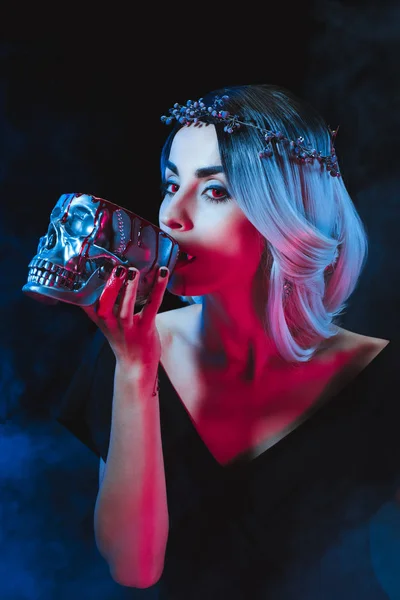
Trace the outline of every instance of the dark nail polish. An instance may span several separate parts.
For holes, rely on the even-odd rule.
[[[123,267],[122,266],[118,266],[115,272],[115,276],[118,277],[120,277],[123,271]]]
[[[136,275],[136,271],[132,270],[128,270],[127,279],[131,281],[135,279]]]
[[[168,269],[165,268],[161,268],[160,271],[160,276],[164,278],[165,277],[166,277],[168,273]]]

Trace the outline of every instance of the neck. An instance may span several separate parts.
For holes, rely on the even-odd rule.
[[[257,383],[262,377],[267,367],[273,361],[281,361],[275,345],[265,329],[264,322],[265,301],[261,300],[261,294],[245,294],[245,289],[235,289],[235,293],[215,293],[204,296],[198,323],[197,339],[199,343],[201,360],[205,367],[231,377],[237,377],[242,380]]]

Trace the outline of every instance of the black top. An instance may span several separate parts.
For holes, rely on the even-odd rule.
[[[400,495],[396,501],[396,492],[400,487],[400,451],[399,342],[392,340],[344,390],[317,410],[289,434],[252,461],[243,458],[225,467],[219,465],[205,446],[161,364],[159,368],[161,429],[170,525],[164,572],[157,585],[160,600],[391,600],[400,598]],[[97,330],[86,355],[63,399],[56,418],[98,456],[107,460],[111,423],[115,357],[105,337]],[[137,590],[134,598],[145,597],[147,590]]]

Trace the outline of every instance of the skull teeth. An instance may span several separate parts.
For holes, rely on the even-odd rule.
[[[51,287],[58,286],[65,287],[68,289],[79,288],[82,281],[79,275],[68,270],[43,259],[33,259],[29,265],[28,281]]]
[[[33,259],[28,266],[30,274],[44,274],[48,273],[58,275],[66,279],[69,279],[77,282],[80,277],[78,273],[75,273],[65,268],[56,265],[50,262],[43,259]]]
[[[66,287],[68,289],[73,289],[77,284],[71,281],[66,279],[59,276],[55,276],[47,273],[43,276],[36,274],[37,275],[30,274],[28,277],[28,282],[36,283],[50,287],[58,286],[62,287]]]
[[[34,267],[29,270],[29,275],[42,276],[53,276],[62,278],[68,280],[75,281],[79,278],[70,272],[63,269],[49,270],[41,268]]]

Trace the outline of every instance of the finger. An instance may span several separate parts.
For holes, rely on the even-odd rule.
[[[168,282],[169,276],[169,270],[165,267],[160,267],[157,279],[150,296],[149,300],[144,307],[142,311],[142,319],[149,322],[153,321],[161,305]],[[167,273],[165,277],[161,277],[161,269],[166,269]]]
[[[119,317],[120,320],[123,325],[129,328],[133,326],[134,311],[137,294],[138,284],[140,277],[140,272],[133,267],[129,267],[125,282],[125,288],[120,310]]]
[[[114,309],[117,298],[125,280],[126,274],[126,269],[120,265],[113,269],[109,278],[98,301],[97,316],[111,326],[117,323],[116,317],[114,313]]]

